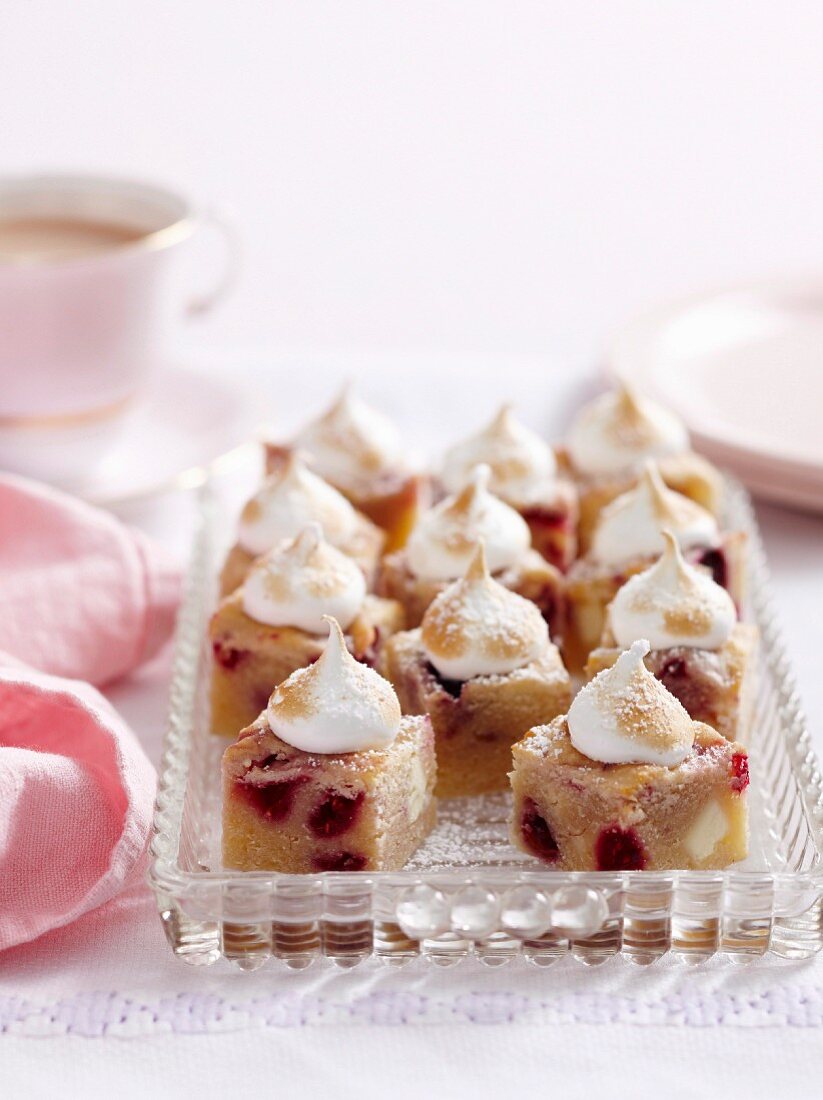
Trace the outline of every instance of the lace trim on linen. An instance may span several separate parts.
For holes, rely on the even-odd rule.
[[[549,999],[513,993],[468,993],[445,998],[398,992],[373,992],[349,1001],[318,996],[275,993],[241,1002],[206,994],[188,993],[147,1001],[104,992],[83,993],[46,1005],[15,997],[0,997],[0,1034],[23,1036],[74,1035],[88,1038],[127,1037],[161,1033],[190,1034],[218,1033],[246,1029],[288,1028],[324,1024],[406,1025],[456,1023],[483,1024],[605,1024],[765,1027],[769,1026],[823,1027],[823,987],[781,987],[756,995],[713,994],[672,994],[650,999],[601,994],[573,993]]]

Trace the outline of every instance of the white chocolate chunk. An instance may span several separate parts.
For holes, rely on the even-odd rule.
[[[410,787],[408,801],[408,808],[409,822],[414,823],[419,817],[423,810],[427,800],[428,789],[426,775],[421,759],[417,755],[412,762],[410,772]]]
[[[716,799],[712,799],[705,806],[684,838],[684,846],[691,857],[697,862],[702,862],[710,856],[717,846],[725,837],[729,829],[729,823],[725,813]]]

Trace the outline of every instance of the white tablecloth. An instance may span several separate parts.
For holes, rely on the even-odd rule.
[[[398,972],[370,963],[344,973],[323,964],[300,975],[270,967],[246,975],[222,963],[205,970],[188,968],[170,955],[148,889],[139,883],[123,900],[37,943],[0,956],[1,1083],[31,1066],[32,1095],[46,1095],[62,1084],[79,1093],[84,1075],[125,1095],[146,1095],[149,1085],[168,1079],[212,1094],[225,1087],[263,1088],[275,1080],[283,1091],[337,1081],[346,1096],[415,1096],[425,1086],[435,1095],[476,1095],[481,1082],[490,1095],[520,1080],[524,1088],[562,1079],[565,1096],[585,1096],[595,1081],[608,1079],[612,1095],[637,1095],[638,1081],[685,1097],[745,1080],[753,1096],[773,1096],[781,1075],[771,1050],[796,1059],[794,1096],[815,1095],[811,1082],[823,1066],[823,960],[738,967],[719,960],[695,971],[666,961],[646,970],[616,959],[594,970],[568,959],[540,971],[519,960],[497,971],[472,961],[443,972],[421,960]],[[817,560],[823,521],[772,507],[759,508],[791,651],[814,719],[823,714],[823,688],[816,673],[823,623],[809,609],[823,604],[823,578]],[[158,761],[164,720],[170,656],[168,652],[108,693]],[[124,513],[182,554],[195,516],[190,497],[176,496]],[[491,400],[490,381],[474,378],[473,395],[463,413],[467,420]],[[540,381],[553,392],[555,409],[564,409],[571,389],[557,375]],[[513,367],[505,393],[524,385]],[[425,1054],[419,1075],[408,1069]],[[258,384],[277,388],[276,378]]]
[[[29,0],[0,8],[2,169],[92,168],[177,182],[197,198],[234,206],[246,248],[240,291],[200,333],[205,344],[406,346],[540,352],[562,340],[590,352],[608,327],[653,299],[714,282],[818,266],[821,181],[820,5],[812,0],[662,4],[649,0],[507,3],[500,0],[204,4],[200,1]],[[146,891],[137,891],[112,925],[99,913],[39,945],[0,955],[0,1096],[260,1095],[316,1097],[556,1095],[820,1097],[822,963],[767,968],[636,971],[617,960],[594,973],[559,963],[544,974],[523,968],[325,977],[188,970],[171,957]],[[816,736],[823,716],[821,521],[766,507],[760,511],[789,645]],[[156,760],[164,717],[167,660],[110,691]],[[346,1009],[353,987],[431,997],[457,1023],[416,1024],[418,1001],[374,1000]],[[184,550],[186,507],[168,502],[131,517]],[[488,413],[468,376],[459,407],[467,422]],[[212,263],[205,243],[190,283],[207,284]],[[344,1006],[318,1016],[319,995]],[[226,1007],[252,998],[263,1000],[253,1012]],[[382,1011],[387,1026],[366,1023]]]

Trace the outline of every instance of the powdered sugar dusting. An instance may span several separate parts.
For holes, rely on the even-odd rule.
[[[423,845],[406,866],[409,871],[431,871],[478,866],[540,866],[538,861],[516,850],[509,842],[509,822],[512,800],[510,791],[475,797],[441,800],[438,806],[438,823]]]
[[[332,614],[344,630],[348,628],[358,613],[366,594],[366,583],[362,572],[353,560],[324,540],[321,525],[312,522],[295,539],[283,541],[253,565],[242,589],[243,608],[247,615],[256,621],[272,625],[288,625],[316,634],[328,633],[323,615]]]
[[[242,512],[238,535],[241,546],[250,554],[259,555],[266,553],[281,539],[295,537],[311,522],[320,522],[328,540],[338,545],[344,543],[351,535],[356,523],[356,514],[349,501],[327,483],[307,469],[297,456],[291,453],[276,472],[269,476]]]
[[[408,541],[407,554],[409,565],[418,577],[431,580],[451,580],[463,575],[473,556],[479,539],[484,540],[490,570],[495,572],[513,565],[530,548],[531,538],[528,526],[520,514],[488,491],[489,467],[480,465],[476,468],[472,481],[456,496],[448,497],[424,514]]]
[[[491,422],[478,433],[453,446],[446,454],[441,472],[441,478],[449,492],[458,492],[465,484],[478,463],[487,463],[491,469],[490,487],[492,492],[509,501],[516,500],[524,502],[536,499],[557,474],[556,458],[546,441],[516,420],[509,405],[503,405]]]
[[[499,584],[489,575],[482,541],[477,549],[464,578],[452,584],[434,600],[424,616],[421,632],[421,641],[428,658],[443,677],[464,681],[480,675],[499,675],[521,668],[539,657],[549,645],[548,627],[536,605]]]
[[[405,465],[401,438],[396,426],[380,412],[353,395],[348,385],[327,411],[316,420],[305,426],[295,441],[309,456],[312,467],[324,477],[348,490],[368,483],[386,472],[403,469]]]
[[[647,637],[653,649],[669,648],[676,645],[714,649],[719,648],[729,637],[736,621],[736,612],[731,596],[706,573],[685,562],[674,534],[667,528],[663,533],[665,548],[659,560],[646,570],[631,577],[615,596],[609,611],[611,629],[619,645],[628,646],[639,637]]]
[[[326,617],[330,628],[329,642],[319,660],[307,667],[298,670],[277,687],[269,702],[267,717],[272,730],[285,742],[306,752],[319,753],[355,752],[384,747],[393,741],[400,728],[401,713],[398,699],[393,687],[374,670],[354,660],[348,650],[340,627],[336,620]]]
[[[637,396],[622,387],[619,391],[603,394],[581,410],[571,427],[568,440],[568,447],[575,469],[589,476],[613,475],[622,471],[635,469],[645,458],[658,458],[685,452],[690,444],[685,426],[674,414],[651,401]]]
[[[694,724],[683,706],[645,667],[644,660],[650,649],[648,640],[637,640],[619,657],[615,665],[601,672],[578,693],[569,710],[568,723],[571,740],[576,749],[591,759],[606,763],[649,763],[670,766],[680,763],[688,754],[694,742]]]
[[[590,557],[598,562],[617,565],[625,562],[661,554],[665,547],[662,531],[667,528],[673,532],[682,548],[716,545],[719,535],[716,520],[709,512],[693,501],[666,487],[654,463],[648,462],[636,486],[615,499],[602,510],[593,536]]]

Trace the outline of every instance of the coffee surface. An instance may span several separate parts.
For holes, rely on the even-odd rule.
[[[0,261],[19,260],[45,261],[70,259],[107,251],[137,241],[146,235],[144,231],[122,225],[72,218],[47,218],[43,217],[7,218],[0,217]]]

